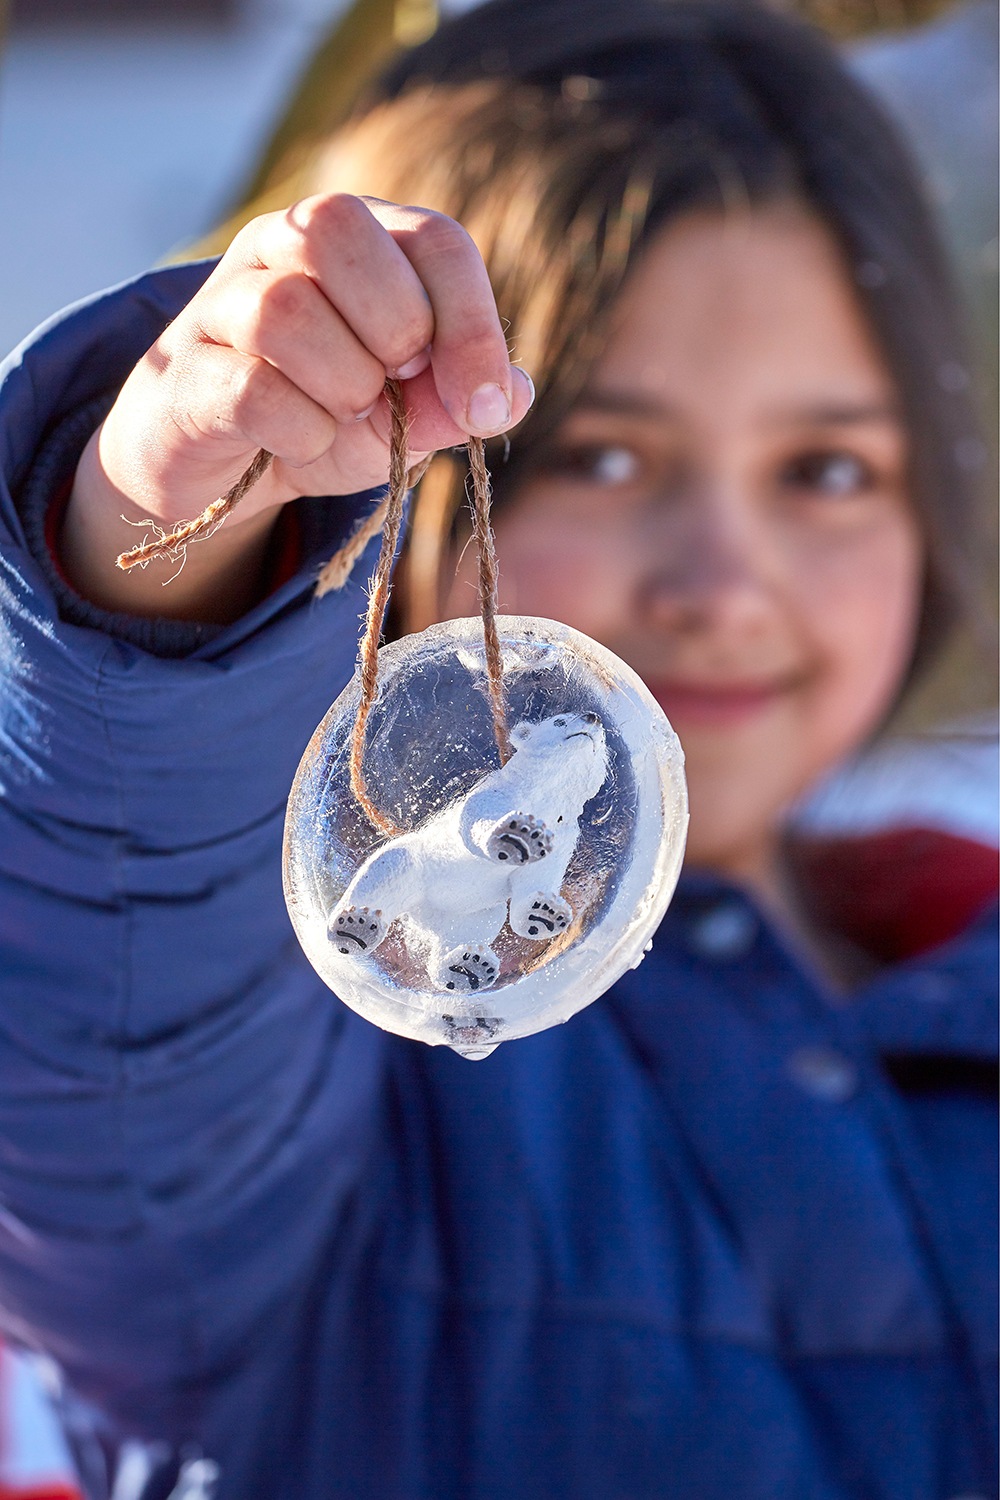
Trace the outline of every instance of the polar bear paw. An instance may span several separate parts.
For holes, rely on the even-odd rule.
[[[457,994],[471,993],[490,988],[494,984],[499,972],[499,960],[494,952],[486,947],[471,946],[467,948],[458,947],[443,957],[441,962],[437,981],[442,988]]]
[[[507,862],[516,866],[539,861],[552,851],[553,835],[543,822],[525,814],[516,814],[501,820],[485,842],[489,857],[499,862]]]
[[[384,920],[380,909],[373,911],[366,907],[349,906],[336,912],[331,918],[328,931],[331,941],[341,954],[360,957],[375,948],[385,936],[388,924]]]
[[[512,902],[510,909],[510,927],[517,935],[539,941],[545,941],[564,932],[572,920],[573,911],[570,905],[558,895],[537,892],[526,898]]]
[[[503,1023],[502,1019],[496,1017],[456,1016],[445,1014],[441,1018],[444,1023],[450,1044],[480,1045],[492,1038]]]

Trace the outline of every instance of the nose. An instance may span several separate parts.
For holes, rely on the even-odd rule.
[[[768,614],[774,582],[772,562],[758,530],[737,505],[711,504],[713,497],[700,496],[700,503],[691,504],[683,524],[675,524],[650,547],[638,583],[640,609],[648,625],[668,629],[706,630],[721,627],[753,628]]]
[[[580,716],[583,722],[589,725],[597,725],[601,723],[599,716],[593,712],[588,712]]]

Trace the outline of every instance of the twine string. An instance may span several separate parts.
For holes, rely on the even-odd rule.
[[[388,836],[397,836],[404,831],[378,809],[369,795],[364,768],[364,757],[367,722],[377,694],[378,678],[378,653],[390,591],[391,572],[397,546],[408,482],[407,452],[408,422],[400,387],[396,381],[388,380],[385,389],[391,416],[390,469],[380,552],[371,584],[365,626],[360,643],[358,668],[362,693],[352,729],[349,752],[350,785],[353,795],[373,825]]]
[[[479,600],[483,626],[487,683],[494,733],[502,765],[508,761],[512,753],[507,722],[507,710],[504,687],[502,654],[496,622],[498,607],[498,565],[493,532],[490,522],[491,492],[490,475],[485,462],[485,446],[482,438],[470,437],[467,445],[472,486],[473,533],[478,555]]]
[[[386,496],[324,567],[317,581],[317,596],[342,587],[369,541],[381,531],[381,548],[370,588],[365,625],[359,648],[360,698],[348,748],[351,791],[373,825],[391,838],[405,832],[374,804],[368,790],[364,767],[367,724],[378,690],[378,653],[390,592],[392,568],[398,544],[406,493],[421,477],[430,459],[410,470],[408,466],[408,419],[399,382],[386,381],[385,393],[391,416],[389,481]],[[477,548],[479,600],[483,626],[487,686],[493,729],[502,766],[512,754],[508,730],[501,647],[496,622],[498,607],[498,563],[490,520],[491,488],[483,439],[470,436],[468,446],[474,540]],[[153,538],[118,556],[116,565],[125,571],[158,558],[184,559],[187,545],[212,534],[270,467],[273,454],[261,448],[235,484],[193,520],[181,523],[169,534],[151,522]]]
[[[184,558],[188,544],[211,535],[270,467],[273,455],[265,449],[260,449],[240,477],[224,495],[214,501],[197,517],[190,521],[182,522],[172,531],[168,533],[154,523],[149,522],[154,538],[118,555],[116,565],[125,572],[136,566],[143,567],[154,558],[164,558],[175,561]]]

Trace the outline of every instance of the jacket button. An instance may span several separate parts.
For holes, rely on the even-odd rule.
[[[689,936],[693,950],[705,957],[721,960],[741,958],[748,954],[756,942],[758,927],[756,919],[746,907],[734,901],[720,903],[702,914],[692,924]]]
[[[817,1099],[832,1103],[844,1102],[853,1096],[859,1085],[858,1071],[852,1060],[833,1049],[820,1046],[805,1046],[794,1051],[787,1060],[787,1070],[792,1079],[804,1092]]]

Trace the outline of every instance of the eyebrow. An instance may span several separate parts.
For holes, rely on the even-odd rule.
[[[660,420],[674,418],[677,414],[676,409],[654,397],[646,397],[638,393],[595,390],[585,389],[574,404],[573,411],[582,410]]]
[[[812,406],[794,407],[772,411],[767,418],[769,424],[778,425],[841,426],[900,421],[900,413],[894,404],[888,401],[832,402]],[[659,421],[675,419],[679,414],[676,408],[655,398],[632,392],[584,390],[575,404],[574,411],[590,411]]]
[[[856,402],[834,403],[773,411],[769,418],[776,423],[796,422],[809,425],[828,426],[858,425],[868,423],[897,423],[901,420],[898,408],[891,401]]]

